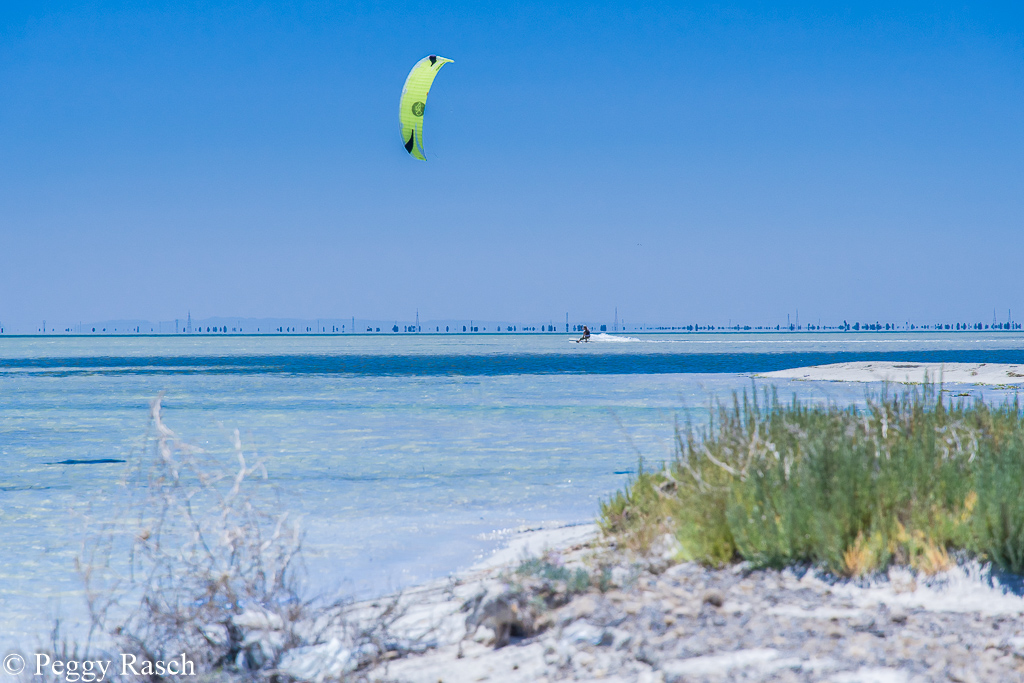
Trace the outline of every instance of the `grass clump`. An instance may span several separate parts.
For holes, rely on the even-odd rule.
[[[544,557],[527,559],[520,563],[515,572],[516,576],[522,579],[533,578],[551,585],[556,592],[571,595],[587,592],[593,583],[589,572],[580,566],[575,569],[568,568],[549,557]]]
[[[1024,420],[1017,399],[994,408],[983,402],[944,401],[940,388],[928,384],[890,395],[888,388],[869,398],[866,408],[811,405],[797,400],[781,403],[776,393],[734,395],[731,407],[718,405],[703,430],[676,428],[676,455],[661,471],[644,470],[601,506],[601,527],[622,545],[643,552],[664,532],[676,535],[684,557],[716,566],[737,559],[775,567],[801,562],[821,563],[835,573],[856,577],[898,562],[931,574],[951,566],[950,551],[963,550],[990,559],[1005,570],[1024,572]]]
[[[566,604],[574,597],[595,590],[603,592],[611,587],[610,568],[602,567],[592,572],[581,566],[573,567],[566,566],[557,554],[547,553],[541,556],[523,559],[515,570],[504,577],[508,595],[518,601],[523,609],[532,613],[532,621],[542,623],[541,615]]]

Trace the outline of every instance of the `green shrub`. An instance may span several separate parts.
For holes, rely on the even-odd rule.
[[[685,556],[716,566],[740,557],[761,566],[781,566],[798,562],[822,563],[833,572],[856,575],[882,568],[891,562],[907,563],[929,572],[948,567],[951,548],[983,554],[1012,571],[1024,569],[1024,421],[1016,401],[995,409],[982,402],[946,402],[939,387],[927,384],[892,396],[887,388],[870,398],[865,409],[780,402],[775,391],[766,392],[760,404],[756,395],[734,395],[731,408],[718,405],[704,430],[678,429],[675,458],[661,472],[641,472],[600,508],[603,531],[640,551],[667,529],[677,536]]]
[[[624,491],[616,492],[609,501],[602,502],[599,523],[605,534],[616,538],[621,545],[634,551],[647,552],[654,540],[671,529],[669,523],[681,502],[675,494],[676,482],[667,471],[653,472],[644,469],[644,461],[640,460],[636,477],[630,479]]]
[[[579,567],[574,570],[557,563],[546,557],[532,558],[523,561],[516,570],[516,575],[520,577],[533,577],[544,581],[563,585],[566,593],[572,595],[586,592],[591,586],[592,582],[590,574],[583,568]]]
[[[1022,432],[1019,405],[1015,402],[990,413],[989,431],[990,437],[982,442],[975,479],[978,502],[973,515],[973,526],[978,548],[1000,566],[1015,573],[1024,573],[1024,436]]]

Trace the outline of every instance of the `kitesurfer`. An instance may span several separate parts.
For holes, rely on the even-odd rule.
[[[581,337],[576,343],[583,342],[589,342],[591,334],[588,327],[585,324],[583,327],[583,333]]]

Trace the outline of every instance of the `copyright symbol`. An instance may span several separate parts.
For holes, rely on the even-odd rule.
[[[19,675],[25,668],[26,664],[25,660],[21,655],[14,653],[6,656],[3,661],[3,670],[10,675]]]

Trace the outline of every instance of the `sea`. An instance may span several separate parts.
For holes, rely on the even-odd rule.
[[[655,468],[674,455],[676,429],[705,425],[714,406],[744,392],[776,391],[784,399],[861,405],[877,385],[761,379],[758,372],[856,360],[1024,363],[1024,335],[1004,332],[596,334],[589,343],[576,343],[571,334],[64,336],[0,337],[0,647],[31,648],[45,639],[56,618],[73,627],[84,619],[82,580],[74,567],[90,525],[118,513],[128,468],[152,456],[149,403],[161,395],[163,422],[184,440],[232,468],[235,429],[250,462],[260,461],[266,471],[263,502],[300,520],[304,533],[304,582],[309,592],[328,597],[368,597],[452,574],[487,556],[517,530],[595,521],[601,502],[623,487],[640,464]],[[968,387],[957,390],[999,402],[1015,389]]]

